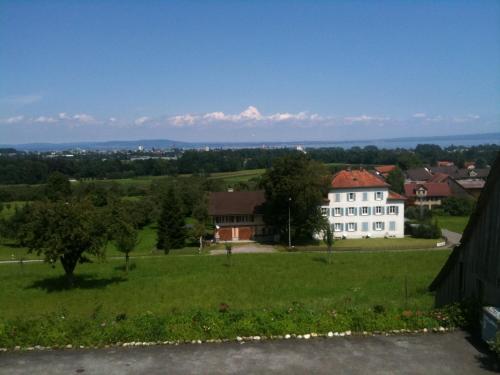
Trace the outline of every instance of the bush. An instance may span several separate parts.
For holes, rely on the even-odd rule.
[[[414,227],[412,231],[412,235],[417,238],[424,238],[431,239],[435,238],[436,239],[441,238],[441,230],[439,226],[435,220],[433,223],[420,223],[416,226]]]
[[[472,212],[475,205],[475,201],[471,198],[450,197],[443,200],[441,208],[446,213],[453,216],[469,216]]]
[[[405,210],[405,217],[411,220],[419,220],[421,219],[420,214],[420,207],[414,206],[407,206]],[[432,216],[432,212],[426,207],[424,207],[422,211],[423,213],[423,220],[429,220]]]

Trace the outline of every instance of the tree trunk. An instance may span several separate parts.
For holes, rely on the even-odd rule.
[[[129,267],[129,253],[126,253],[125,258],[125,268],[126,274],[128,277]]]
[[[65,272],[67,280],[68,286],[71,289],[74,285],[74,270],[76,267],[77,259],[75,259],[66,255],[65,255],[61,257],[60,256],[61,263]]]

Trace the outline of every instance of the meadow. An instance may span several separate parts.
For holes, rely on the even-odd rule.
[[[76,271],[77,279],[76,288],[67,291],[63,272],[58,262],[53,268],[46,264],[0,265],[0,307],[0,319],[11,318],[32,318],[38,315],[63,311],[73,316],[88,317],[97,309],[112,317],[118,314],[134,315],[148,311],[155,313],[169,313],[197,309],[217,309],[222,302],[235,309],[273,308],[288,306],[296,302],[320,308],[327,306],[339,309],[349,305],[365,308],[381,305],[387,308],[431,309],[433,304],[433,297],[426,289],[447,258],[449,251],[436,250],[432,251],[363,253],[334,253],[332,264],[327,264],[325,254],[308,253],[243,254],[232,256],[232,265],[228,266],[226,256],[187,256],[144,258],[134,258],[131,272],[125,277],[122,261],[118,259],[79,265]]]
[[[437,216],[437,219],[438,223],[442,229],[447,229],[451,231],[459,233],[463,233],[464,230],[469,220],[469,216]]]

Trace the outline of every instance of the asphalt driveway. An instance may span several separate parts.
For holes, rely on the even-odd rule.
[[[484,346],[476,343],[464,332],[407,336],[340,337],[305,340],[282,340],[246,343],[197,344],[92,350],[71,350],[0,353],[0,374],[109,374],[266,374],[270,373],[277,374],[482,374],[491,373],[493,363]]]

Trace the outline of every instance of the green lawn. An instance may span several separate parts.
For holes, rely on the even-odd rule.
[[[443,241],[440,239],[424,239],[408,237],[403,238],[380,238],[358,239],[349,239],[335,240],[333,247],[334,251],[339,250],[402,250],[423,249],[436,248],[436,243]],[[321,244],[309,246],[298,246],[295,248],[299,251],[326,251],[326,246],[322,241]]]
[[[58,263],[54,269],[46,264],[25,264],[23,268],[17,265],[0,265],[0,318],[27,318],[56,311],[64,311],[73,316],[88,316],[97,308],[106,314],[124,313],[132,315],[150,311],[154,313],[164,313],[194,309],[215,309],[223,302],[236,309],[269,308],[288,306],[294,302],[299,302],[316,307],[330,306],[340,308],[347,303],[363,308],[382,305],[388,308],[401,308],[404,304],[404,279],[408,278],[408,308],[427,309],[432,308],[433,296],[426,289],[444,263],[449,253],[445,251],[420,251],[397,253],[335,253],[332,265],[326,264],[324,256],[320,254],[289,253],[234,255],[231,268],[226,265],[226,257],[220,256],[170,257],[145,258],[132,260],[135,265],[127,280],[122,278],[121,261],[115,260],[99,263],[78,265],[76,274],[80,276],[79,287],[72,290],[59,289],[64,281],[61,277],[64,273]]]
[[[451,231],[459,233],[463,233],[464,230],[468,222],[469,218],[468,216],[438,216],[437,219],[439,224],[441,228],[450,230]]]

